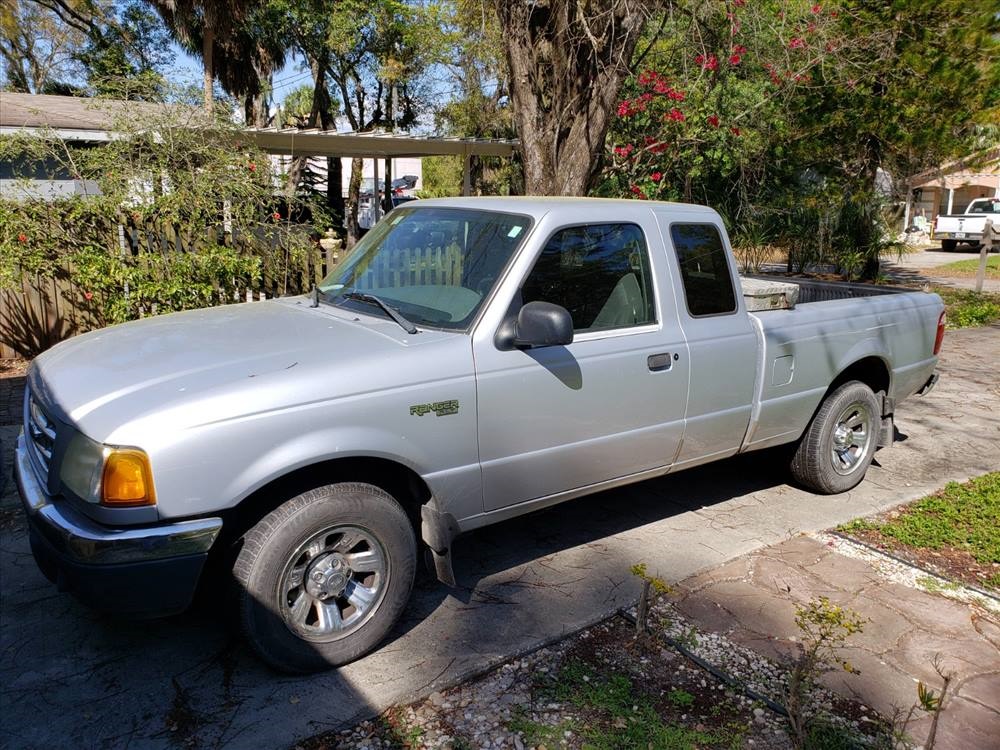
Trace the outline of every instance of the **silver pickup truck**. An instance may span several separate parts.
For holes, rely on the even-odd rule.
[[[713,210],[692,205],[583,199],[476,198],[416,201],[389,213],[311,295],[165,315],[76,336],[36,358],[30,372],[15,467],[37,563],[52,580],[93,606],[136,616],[162,615],[184,609],[210,570],[230,570],[236,616],[255,651],[276,668],[305,672],[355,660],[381,642],[408,602],[420,551],[444,582],[453,582],[451,548],[455,535],[572,498],[755,450],[789,443],[793,478],[818,493],[844,493],[862,480],[877,448],[893,442],[893,413],[901,400],[931,387],[944,329],[942,301],[933,293],[896,293],[872,287],[801,283],[796,307],[749,314],[722,220]]]

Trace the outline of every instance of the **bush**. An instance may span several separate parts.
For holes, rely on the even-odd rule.
[[[235,301],[268,278],[277,293],[297,291],[306,281],[292,271],[305,265],[315,250],[310,228],[288,222],[288,215],[316,215],[317,207],[304,206],[299,198],[283,198],[276,193],[277,178],[268,156],[243,140],[241,132],[226,121],[207,121],[199,109],[166,104],[127,109],[110,102],[101,106],[115,136],[105,144],[74,144],[47,133],[41,137],[23,134],[0,138],[0,160],[13,163],[21,175],[51,179],[74,179],[88,194],[54,198],[41,197],[27,177],[19,184],[19,197],[0,198],[0,288],[17,287],[23,275],[57,280],[67,303],[87,309],[99,325],[125,321],[145,315]]]

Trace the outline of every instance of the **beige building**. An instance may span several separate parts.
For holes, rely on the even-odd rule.
[[[930,226],[939,214],[961,214],[973,199],[985,197],[1000,196],[1000,147],[938,167],[911,177],[908,181],[910,192],[905,208],[903,226],[904,230],[922,217]]]

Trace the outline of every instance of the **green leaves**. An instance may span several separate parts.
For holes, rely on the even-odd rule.
[[[23,273],[58,279],[70,303],[90,309],[100,324],[118,322],[152,314],[236,301],[267,278],[273,280],[269,293],[294,290],[307,283],[296,272],[315,251],[308,228],[285,221],[290,212],[311,212],[317,221],[325,221],[319,207],[275,195],[276,178],[270,158],[242,141],[238,130],[224,122],[208,122],[198,110],[167,104],[158,112],[110,111],[116,136],[99,147],[78,147],[54,137],[15,136],[0,139],[0,159],[13,162],[23,176],[73,177],[91,193],[51,199],[30,197],[34,182],[23,180],[25,199],[0,199],[0,284],[9,287],[19,284]]]

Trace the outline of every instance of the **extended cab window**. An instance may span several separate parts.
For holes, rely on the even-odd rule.
[[[734,312],[737,308],[731,275],[726,252],[717,228],[711,224],[672,224],[671,235],[679,264],[688,310],[693,317],[716,315]]]
[[[571,227],[557,231],[546,244],[522,288],[522,302],[543,301],[561,305],[571,313],[575,332],[599,331],[655,323],[655,315],[648,253],[642,232],[638,226],[630,224],[603,224]]]

